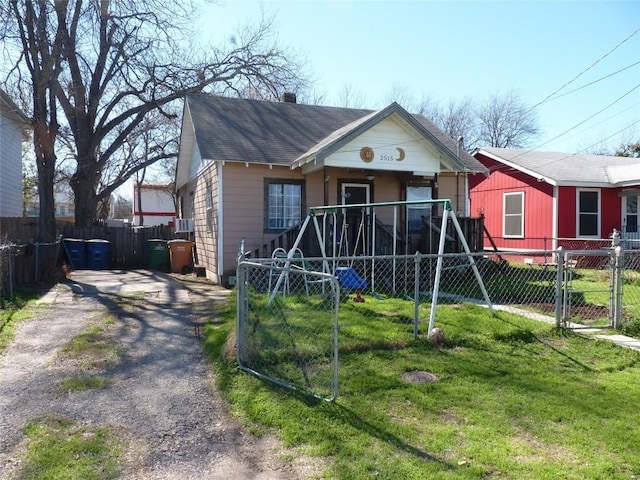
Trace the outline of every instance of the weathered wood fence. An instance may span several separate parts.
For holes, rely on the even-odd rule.
[[[37,236],[37,220],[30,218],[0,218],[0,297],[12,296],[13,290],[17,287],[55,278],[60,275],[62,263],[68,260],[64,239],[73,239],[90,240],[97,239],[109,241],[108,269],[123,269],[146,268],[149,264],[149,240],[159,239],[170,240],[175,238],[174,228],[166,226],[140,227],[114,227],[98,226],[86,228],[80,228],[68,223],[59,223],[57,227],[59,237],[57,241],[52,243],[45,243],[34,241]]]
[[[157,239],[170,240],[175,238],[173,227],[164,226],[142,227],[92,227],[84,228],[67,225],[61,229],[62,238],[82,239],[87,240],[100,239],[109,241],[109,268],[116,269],[145,268],[148,264],[149,240]]]

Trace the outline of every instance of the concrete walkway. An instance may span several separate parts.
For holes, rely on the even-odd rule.
[[[588,327],[582,324],[570,323],[567,328],[584,333],[592,334],[596,338],[610,341],[620,346],[633,349],[640,352],[640,340],[635,338],[615,333],[615,330],[610,330],[594,327]],[[495,305],[494,303],[493,308],[498,311],[502,311],[526,317],[535,320],[555,325],[556,321],[555,317],[535,312],[528,311],[523,309],[507,305]],[[613,333],[602,333],[610,331]]]
[[[148,301],[156,305],[184,305],[190,303],[190,298],[187,290],[178,282],[170,281],[168,275],[147,270],[122,271],[114,270],[82,270],[72,273],[67,280],[50,291],[39,300],[40,303],[55,304],[74,302],[80,297],[94,297],[104,295],[124,295],[141,294]]]

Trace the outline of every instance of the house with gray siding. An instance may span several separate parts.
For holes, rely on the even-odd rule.
[[[30,123],[29,119],[6,93],[0,88],[0,217],[23,217],[22,184],[22,142],[27,136]]]

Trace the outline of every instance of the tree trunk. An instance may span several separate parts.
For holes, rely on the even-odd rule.
[[[38,163],[38,181],[39,203],[38,236],[38,240],[44,242],[51,242],[55,241],[57,232],[55,216],[54,179],[54,167],[56,159],[54,154],[53,158],[45,158]]]
[[[55,174],[56,156],[53,144],[55,136],[50,133],[46,120],[40,119],[34,122],[34,151],[36,159],[38,182],[39,210],[38,227],[38,240],[42,242],[51,242],[55,241],[57,232],[55,216],[54,181]],[[54,125],[51,129],[55,132],[58,126]]]
[[[79,155],[76,171],[71,178],[70,183],[74,193],[75,209],[75,225],[78,227],[88,227],[92,226],[97,214],[98,198],[96,191],[98,174],[97,169],[97,158],[93,155]],[[78,138],[75,143],[79,146]]]
[[[75,206],[75,225],[78,227],[91,227],[96,217],[97,206],[98,202],[94,187],[92,182],[85,180],[78,180],[74,181],[72,179],[71,184],[74,192]]]

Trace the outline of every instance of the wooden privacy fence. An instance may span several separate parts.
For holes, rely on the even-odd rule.
[[[109,241],[107,267],[115,269],[147,268],[149,264],[149,241],[154,239],[169,240],[175,238],[174,228],[166,226],[142,227],[106,227],[100,226],[85,228],[76,227],[70,224],[58,224],[58,238],[56,242],[50,243],[35,242],[37,225],[33,218],[0,218],[0,297],[12,297],[15,289],[19,286],[33,284],[43,280],[53,280],[61,275],[62,262],[69,261],[65,251],[65,238],[86,240],[99,239]]]
[[[174,238],[174,228],[166,226],[140,227],[92,227],[84,228],[66,224],[61,231],[63,238],[82,239],[87,240],[100,239],[109,241],[109,268],[117,269],[144,268],[148,267],[148,260],[149,240],[155,239],[170,240]]]

